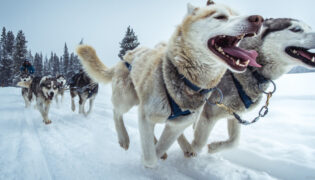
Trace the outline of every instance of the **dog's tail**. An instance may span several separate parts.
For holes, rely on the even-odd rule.
[[[111,82],[112,78],[114,74],[114,68],[109,68],[104,65],[98,57],[94,49],[90,46],[85,45],[81,45],[77,47],[77,54],[79,55],[81,63],[85,71],[89,76],[91,78],[96,82],[104,83],[105,84]]]

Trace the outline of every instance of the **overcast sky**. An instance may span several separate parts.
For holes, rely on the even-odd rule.
[[[45,55],[49,55],[51,51],[55,52],[62,56],[64,43],[67,43],[70,52],[74,51],[75,47],[83,37],[85,43],[94,46],[102,60],[109,65],[113,65],[118,61],[119,43],[122,39],[129,24],[133,28],[142,46],[152,47],[157,43],[161,41],[167,41],[173,32],[177,24],[179,24],[186,12],[186,4],[189,2],[194,5],[199,6],[204,6],[207,0],[133,0],[131,1],[121,0],[28,0],[1,0],[0,7],[0,27],[6,26],[7,30],[11,30],[16,34],[18,30],[23,30],[28,41],[28,47],[33,53],[37,52],[41,52]],[[216,2],[224,3],[235,9],[242,14],[259,14],[265,17],[288,17],[302,20],[315,29],[314,17],[315,0],[309,0],[290,1],[286,0],[216,0]]]

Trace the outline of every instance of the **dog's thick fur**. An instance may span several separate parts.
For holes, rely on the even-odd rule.
[[[205,101],[211,93],[203,94],[191,90],[184,82],[180,75],[181,74],[194,84],[205,89],[212,88],[217,85],[229,66],[208,49],[207,42],[209,38],[224,34],[235,36],[248,32],[252,25],[248,21],[248,16],[239,16],[232,10],[226,6],[218,5],[209,6],[204,8],[198,8],[188,5],[188,12],[181,25],[179,25],[167,45],[161,44],[152,49],[142,47],[129,52],[124,56],[124,60],[133,66],[130,72],[124,62],[119,62],[114,68],[107,68],[98,58],[94,49],[89,46],[79,46],[77,52],[81,60],[82,65],[91,78],[98,82],[108,83],[112,80],[112,102],[114,106],[114,119],[120,145],[126,149],[129,147],[129,137],[123,122],[123,114],[136,105],[139,105],[139,127],[143,156],[143,162],[146,167],[154,167],[158,158],[162,156],[187,126],[191,125],[199,116]],[[171,110],[168,99],[167,92],[183,110],[189,110],[194,113],[186,116],[180,116],[173,120],[168,120]],[[166,123],[165,129],[156,145],[154,143],[154,127],[156,123]],[[215,18],[222,14],[231,20],[228,21],[220,20]]]
[[[25,107],[27,108],[31,105],[32,99],[30,99],[28,98],[29,94],[29,88],[23,87],[21,91],[22,96],[25,102]],[[26,83],[30,84],[32,80],[32,76],[28,74],[24,73],[20,75],[20,82],[22,83]]]
[[[74,99],[78,94],[79,98],[79,113],[84,115],[86,116],[92,111],[94,103],[95,98],[98,92],[98,84],[92,81],[87,75],[87,74],[82,71],[81,71],[77,74],[76,74],[71,78],[70,83],[70,87],[71,103],[71,107],[72,111],[75,111],[75,106]],[[85,108],[85,104],[88,99],[89,101],[89,109],[86,113]]]
[[[29,100],[31,100],[33,95],[35,95],[37,108],[40,112],[43,118],[44,123],[46,124],[50,124],[52,122],[51,121],[48,117],[48,115],[50,107],[51,102],[58,91],[58,85],[56,79],[52,77],[48,76],[43,76],[45,77],[35,77],[33,78],[29,88],[29,92],[28,96]]]
[[[58,103],[59,105],[59,101],[58,96],[61,96],[61,104],[63,101],[64,97],[64,93],[66,89],[66,82],[67,82],[64,76],[62,75],[58,75],[56,78],[58,85],[58,92],[55,97],[57,105]]]
[[[227,71],[218,86],[222,91],[224,95],[224,99],[223,103],[230,107],[237,113],[242,114],[250,111],[256,107],[262,99],[263,93],[259,90],[257,81],[252,72],[256,71],[267,79],[275,80],[290,70],[293,66],[300,65],[310,68],[315,68],[315,63],[310,61],[311,62],[305,63],[300,60],[293,57],[286,53],[285,49],[292,46],[297,47],[302,47],[306,49],[311,49],[315,48],[315,33],[311,31],[309,27],[303,23],[297,20],[280,18],[278,19],[269,19],[264,22],[264,29],[260,35],[253,38],[247,38],[242,41],[240,46],[247,48],[254,49],[259,52],[259,56],[256,61],[263,66],[260,68],[249,69],[244,73],[238,74]],[[228,131],[229,139],[225,141],[215,142],[208,145],[208,153],[214,153],[229,148],[233,147],[238,144],[240,136],[240,125],[237,120],[222,109],[217,106],[211,106],[206,104],[199,120],[194,129],[194,138],[191,145],[187,142],[186,138],[182,134],[179,138],[178,141],[186,157],[195,156],[205,146],[209,136],[214,126],[218,120],[228,118]],[[237,89],[232,79],[232,74],[241,84],[246,94],[250,96],[254,103],[249,109],[246,109],[238,94]],[[209,99],[211,102],[218,98],[218,93],[213,93]],[[268,87],[269,83],[263,85],[264,90]]]

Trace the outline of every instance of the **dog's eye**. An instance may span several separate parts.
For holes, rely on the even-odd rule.
[[[294,27],[290,29],[290,31],[295,32],[302,32],[302,29],[301,28],[297,26],[298,27]]]
[[[52,87],[55,89],[58,87],[55,85]]]
[[[47,85],[47,88],[51,88],[51,85]]]
[[[219,15],[213,18],[216,18],[214,19],[223,20],[227,20],[229,18],[225,15]]]

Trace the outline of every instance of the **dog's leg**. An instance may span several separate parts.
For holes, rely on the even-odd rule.
[[[162,160],[166,160],[168,156],[167,153],[166,154],[165,152],[161,158]],[[157,144],[158,141],[156,137],[154,135],[154,144]]]
[[[187,127],[193,123],[186,122],[185,124],[177,125],[173,125],[169,123],[166,124],[161,136],[156,146],[156,151],[157,157],[162,157],[163,155],[169,148],[179,136],[184,130]]]
[[[184,135],[185,134],[181,134],[177,140],[178,143],[184,153],[185,158],[186,157],[189,157],[196,156],[196,154],[191,145],[188,141]]]
[[[25,108],[28,108],[30,105],[30,101],[28,99],[27,95],[23,95],[23,98],[25,102]]]
[[[232,119],[228,119],[228,129],[229,139],[225,141],[215,142],[212,143],[208,145],[208,152],[211,153],[215,153],[223,150],[226,149],[232,148],[238,145],[240,137],[240,129],[241,125],[239,123],[235,118],[230,118]]]
[[[118,139],[120,146],[126,150],[128,150],[130,141],[129,138],[129,136],[124,124],[123,119],[123,114],[118,112],[118,111],[114,109],[114,119],[116,131],[117,131]]]
[[[151,168],[155,167],[157,162],[157,158],[156,151],[154,143],[154,124],[148,120],[143,111],[143,107],[139,106],[139,129],[141,141],[142,150],[143,154],[143,162],[145,167]]]
[[[74,99],[76,95],[75,93],[70,90],[71,100],[71,108],[74,113],[75,110],[75,104]]]
[[[37,108],[40,112],[43,118],[43,122],[46,124],[52,123],[51,122],[48,118],[48,111],[47,111],[49,107],[47,109],[47,105],[45,108],[44,106],[44,102],[38,98],[36,98],[36,102]]]
[[[45,119],[44,117],[45,123],[46,124],[50,124],[51,122],[50,118],[49,120],[48,117],[50,107],[50,103],[45,103],[44,109],[45,115]]]
[[[94,103],[95,97],[96,96],[92,97],[91,97],[89,101],[89,109],[86,114],[87,117],[88,113],[89,115],[91,111],[92,111]]]
[[[200,118],[196,125],[194,132],[194,139],[192,142],[192,149],[195,151],[193,152],[188,152],[192,150],[191,149],[187,149],[183,151],[188,158],[190,154],[194,156],[196,156],[202,149],[205,146],[211,131],[212,131],[213,128],[217,121],[213,119],[208,119],[203,113],[200,117]]]
[[[86,99],[81,96],[83,95],[79,95],[79,114],[85,113],[84,112],[84,104],[85,106]]]

